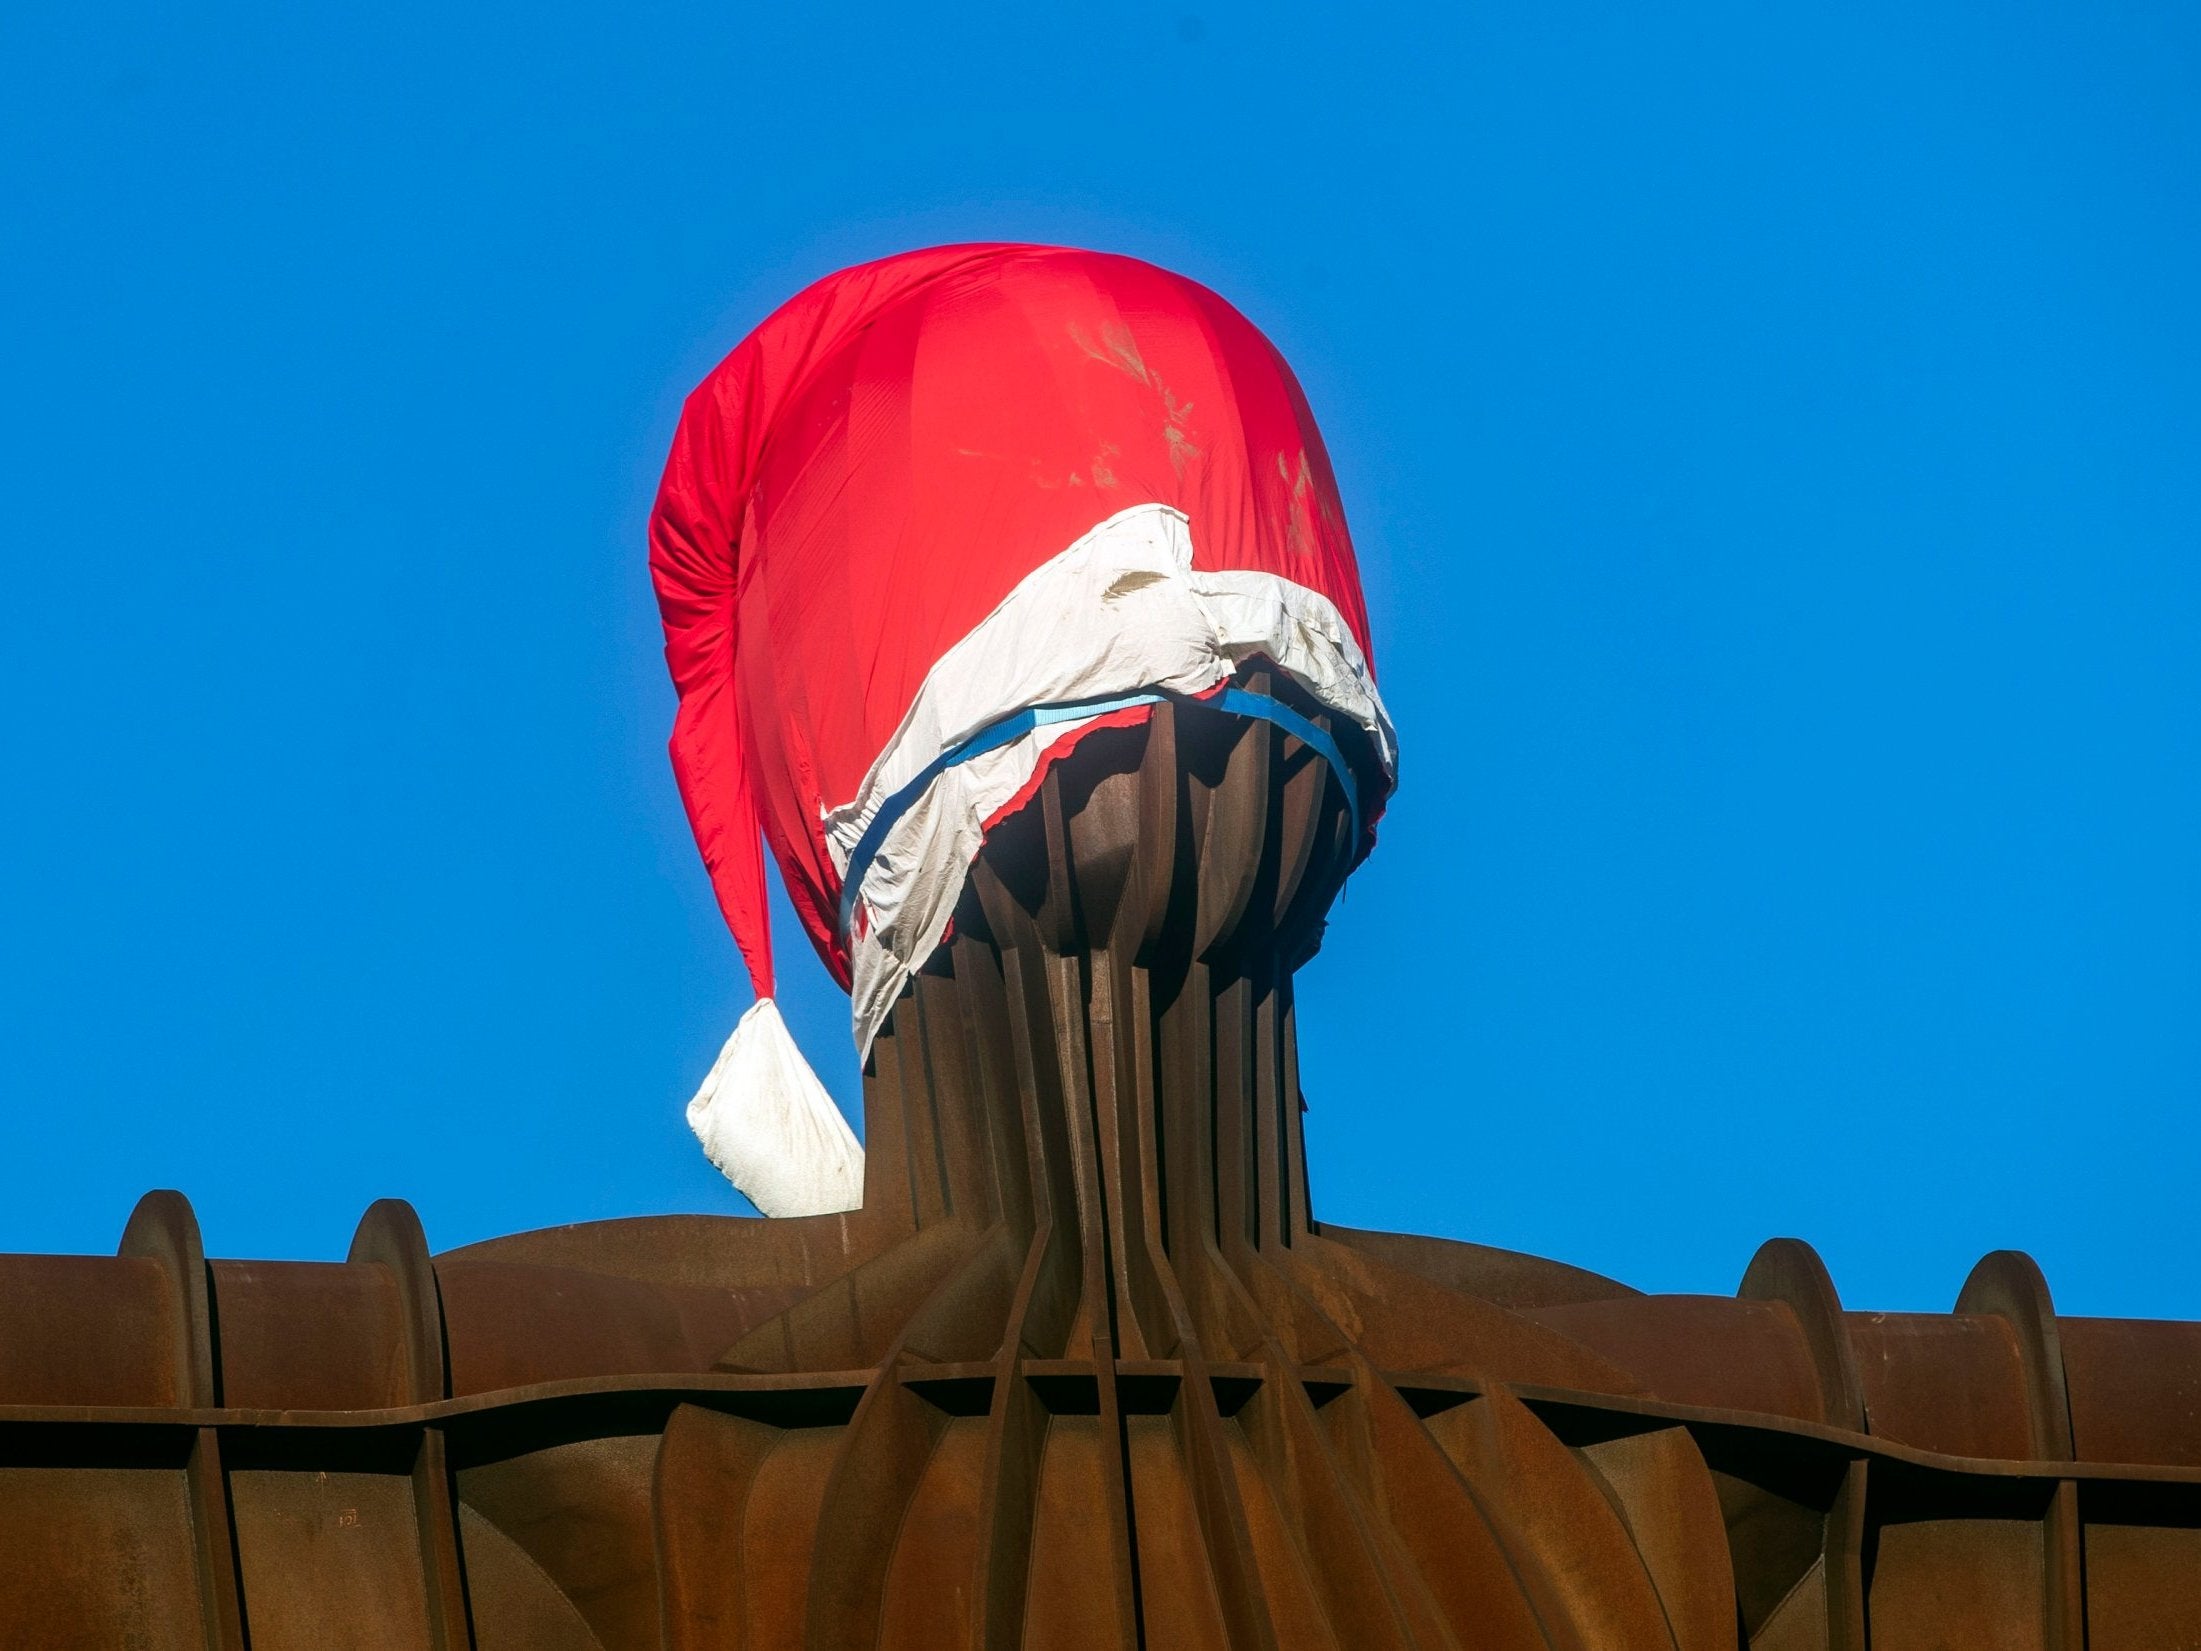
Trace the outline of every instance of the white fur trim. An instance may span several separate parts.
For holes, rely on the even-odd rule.
[[[1271,573],[1195,570],[1188,517],[1172,507],[1150,502],[1115,514],[1035,570],[932,667],[903,721],[850,802],[827,812],[827,848],[841,874],[878,809],[946,749],[1028,706],[1154,689],[1197,695],[1229,679],[1246,658],[1265,656],[1331,710],[1356,722],[1368,734],[1387,776],[1396,773],[1396,738],[1364,657],[1334,604],[1320,593]],[[1087,727],[1089,719],[1039,727],[1011,743],[943,771],[895,824],[862,876],[860,933],[849,937],[853,1032],[864,1054],[909,979],[941,941],[983,838],[983,825],[1025,787],[1048,748]]]

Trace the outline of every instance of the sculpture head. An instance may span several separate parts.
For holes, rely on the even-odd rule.
[[[780,309],[717,369],[687,402],[652,523],[652,563],[681,701],[671,751],[697,838],[761,1000],[774,986],[760,844],[769,845],[812,944],[851,994],[855,1041],[865,1051],[911,979],[947,936],[982,844],[1031,801],[1051,766],[1106,730],[1150,723],[1158,706],[1186,704],[1188,725],[1217,717],[1267,721],[1298,741],[1337,786],[1351,861],[1366,851],[1396,770],[1393,735],[1374,682],[1368,626],[1350,541],[1321,437],[1287,365],[1251,324],[1206,288],[1131,259],[1061,249],[976,245],[911,254],[830,276]]]

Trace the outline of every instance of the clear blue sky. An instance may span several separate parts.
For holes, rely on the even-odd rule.
[[[680,1108],[747,995],[677,809],[641,526],[680,397],[777,300],[835,266],[919,244],[999,236],[1110,247],[1181,269],[1233,298],[1295,363],[1327,432],[1360,549],[1406,772],[1394,811],[1302,985],[1317,1210],[1337,1220],[1471,1237],[1566,1258],[1656,1289],[1728,1292],[1765,1236],[1810,1238],[1852,1306],[1944,1309],[1981,1252],[2031,1250],[2067,1312],[2201,1314],[2201,11],[2182,5],[1223,6],[1094,7],[15,7],[0,29],[0,1249],[109,1249],[142,1189],[186,1190],[218,1254],[333,1257],[372,1198],[412,1199],[436,1245],[600,1215],[740,1207],[688,1139]],[[832,1085],[854,1098],[843,1001],[806,957],[782,965],[791,1019]]]

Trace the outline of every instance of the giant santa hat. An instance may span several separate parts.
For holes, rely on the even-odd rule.
[[[1358,812],[1363,851],[1396,772],[1394,734],[1373,680],[1366,608],[1328,457],[1294,376],[1270,343],[1223,299],[1190,281],[1126,257],[1039,246],[973,245],[914,252],[830,275],[778,309],[686,401],[650,525],[651,562],[679,704],[670,753],[695,836],[757,994],[688,1112],[713,1161],[767,1214],[818,1213],[861,1203],[861,1151],[778,1019],[761,844],[769,845],[813,946],[852,997],[854,1039],[864,1053],[905,985],[940,942],[985,831],[1029,798],[1046,766],[1094,728],[1137,719],[1166,697],[1202,698],[1226,711],[1280,721],[1336,765]],[[1290,677],[1366,747],[1350,759],[1313,723],[1230,682],[1256,656]]]

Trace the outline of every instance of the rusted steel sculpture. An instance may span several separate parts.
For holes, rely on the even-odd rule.
[[[1983,1260],[1946,1316],[1846,1313],[1810,1249],[1775,1239],[1752,1260],[1736,1298],[1649,1297],[1574,1268],[1468,1244],[1323,1227],[1307,1208],[1291,975],[1314,943],[1349,849],[1335,777],[1278,728],[1182,705],[1088,741],[988,845],[947,946],[901,999],[865,1073],[868,1177],[860,1212],[779,1222],[680,1216],[548,1229],[432,1257],[406,1205],[375,1205],[343,1265],[206,1261],[182,1198],[150,1194],[111,1258],[0,1258],[0,1645],[171,1647],[1088,1647],[2172,1647],[2201,1645],[2201,1325],[2057,1318],[2034,1265],[2009,1251]]]

